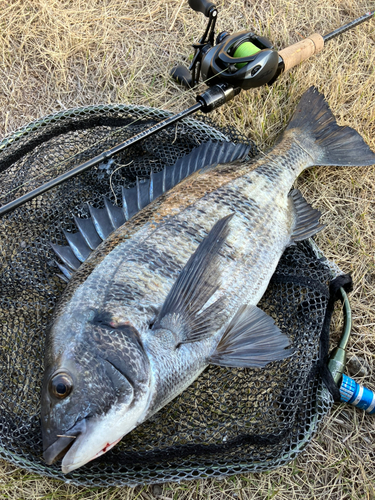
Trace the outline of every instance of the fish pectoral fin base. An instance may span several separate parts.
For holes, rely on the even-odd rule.
[[[207,338],[217,331],[217,320],[220,319],[219,312],[223,307],[224,298],[219,299],[204,309],[205,304],[211,299],[220,286],[221,282],[220,262],[219,253],[224,244],[229,231],[228,224],[234,214],[230,214],[218,221],[193,253],[174,284],[167,297],[159,315],[153,326],[153,330],[165,329],[173,332],[178,344],[197,341]]]
[[[291,237],[291,242],[301,241],[311,237],[326,227],[325,225],[320,224],[319,220],[321,215],[320,211],[312,207],[304,198],[299,190],[295,189],[288,194],[292,202],[296,217],[296,222]]]
[[[208,360],[209,363],[222,366],[235,367],[254,367],[261,368],[273,361],[281,360],[289,356],[293,353],[293,349],[286,349],[290,343],[288,337],[277,327],[272,318],[259,308],[253,305],[245,305],[239,309],[228,326],[219,343],[214,354]]]

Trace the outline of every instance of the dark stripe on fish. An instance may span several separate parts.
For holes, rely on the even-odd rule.
[[[185,220],[187,219],[179,220],[176,216],[176,218],[166,222],[165,225],[166,230],[171,232],[172,236],[178,234],[187,234],[192,237],[191,239],[199,244],[203,238],[207,236],[207,232],[203,226],[198,223],[191,220]],[[205,216],[205,212],[202,212]]]
[[[128,250],[128,256],[124,260],[125,264],[133,262],[137,264],[142,263],[147,265],[147,269],[157,277],[159,275],[169,278],[176,279],[184,264],[182,261],[178,261],[174,256],[162,250],[157,249],[154,242],[150,243],[146,241],[139,244],[139,245]],[[126,285],[121,283],[114,283],[117,289],[123,287],[122,295],[133,292],[138,298],[143,295],[143,291],[136,288],[135,284],[127,283]],[[113,294],[115,299],[116,300],[120,300],[121,292],[117,291]],[[107,298],[111,298],[111,290],[107,294]]]
[[[240,191],[242,189],[225,186],[221,187],[223,188],[218,189],[216,193],[219,193],[221,205],[230,207],[235,213],[242,216],[247,219],[254,219],[260,212],[260,207],[254,199],[248,197]],[[222,192],[223,196],[220,196]]]

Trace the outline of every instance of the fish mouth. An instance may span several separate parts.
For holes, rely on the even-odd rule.
[[[58,436],[56,440],[44,451],[43,457],[47,464],[51,465],[58,460],[62,459],[61,469],[64,475],[76,469],[97,458],[108,451],[120,441],[123,436],[113,438],[109,441],[100,439],[100,436],[93,436],[97,422],[93,419],[86,418],[78,422],[70,429],[62,435]]]
[[[84,419],[79,421],[71,428],[63,434],[57,436],[57,438],[48,448],[44,450],[43,457],[45,461],[48,465],[52,465],[55,462],[66,456],[66,455],[72,447],[79,436],[86,433],[87,429],[86,419]]]

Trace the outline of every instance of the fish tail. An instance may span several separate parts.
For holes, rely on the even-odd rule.
[[[339,126],[323,95],[319,93],[314,86],[304,93],[288,126],[286,131],[295,131],[296,140],[311,156],[315,165],[338,166],[367,166],[375,164],[375,154],[364,141],[360,134],[352,128],[345,126]]]

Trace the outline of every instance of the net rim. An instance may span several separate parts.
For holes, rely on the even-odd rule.
[[[234,464],[233,461],[228,464],[193,469],[184,467],[172,469],[178,473],[179,469],[184,472],[184,477],[180,480],[214,477],[224,477],[236,473],[257,472],[275,469],[288,463],[301,453],[315,434],[322,419],[329,411],[333,404],[333,399],[321,380],[319,383],[317,393],[316,406],[328,407],[323,416],[316,411],[312,419],[309,430],[305,433],[305,437],[286,453],[278,458],[272,466],[269,462],[241,462]],[[109,479],[94,480],[89,478],[83,480],[80,476],[76,479],[72,478],[63,479],[56,471],[8,450],[1,445],[1,435],[0,437],[0,457],[23,469],[36,472],[41,475],[61,480],[69,484],[100,487],[117,486],[115,487],[127,486],[134,487],[139,485],[177,481],[168,477],[168,472],[165,468],[161,470],[155,469],[153,477],[140,478],[141,473],[133,472],[127,476],[123,473],[114,472]],[[138,105],[118,104],[100,104],[73,108],[53,113],[33,121],[11,133],[0,142],[0,154],[19,139],[23,138],[43,127],[65,118],[82,115],[82,117],[99,112],[115,112],[120,111],[138,114],[146,118],[153,114],[165,119],[174,113],[156,108]],[[218,140],[228,140],[228,136],[215,128],[201,121],[190,118],[186,118],[182,121],[189,126],[202,128]],[[314,243],[311,247],[320,258],[323,254]]]
[[[153,113],[157,114],[164,119],[174,115],[173,111],[163,110],[157,108],[140,105],[124,104],[102,104],[77,107],[73,107],[66,110],[56,112],[34,120],[10,133],[3,138],[0,143],[0,153],[19,139],[27,137],[30,133],[34,132],[40,128],[61,120],[79,115],[85,116],[91,114],[108,111],[113,112],[119,111],[139,114],[148,117]],[[227,135],[201,121],[187,117],[180,121],[192,126],[198,122],[202,126],[215,135],[218,140],[229,140]]]

